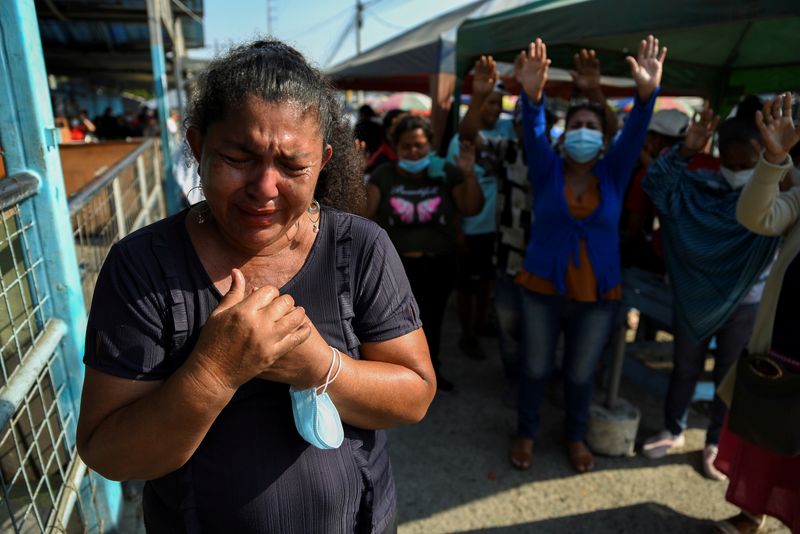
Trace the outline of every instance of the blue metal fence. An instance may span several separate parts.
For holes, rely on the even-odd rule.
[[[0,194],[0,411],[0,532],[104,531],[114,529],[120,501],[120,486],[88,473],[75,452],[75,434],[82,377],[81,360],[86,319],[81,284],[58,151],[59,136],[54,124],[34,0],[5,0],[0,3],[0,125],[0,136],[7,172]]]

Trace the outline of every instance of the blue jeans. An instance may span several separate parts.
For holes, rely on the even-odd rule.
[[[516,383],[519,378],[519,369],[522,347],[522,293],[525,289],[514,283],[514,277],[499,269],[496,274],[494,293],[495,307],[499,329],[498,342],[506,379]]]
[[[562,330],[565,338],[563,366],[566,417],[566,439],[571,442],[581,441],[585,438],[592,393],[594,372],[610,335],[613,322],[620,304],[616,301],[576,302],[559,295],[552,296],[540,294],[522,289],[524,350],[521,365],[521,375],[518,408],[518,437],[537,438],[540,420],[539,412],[544,393],[555,359],[558,340]]]
[[[665,406],[665,426],[674,436],[681,433],[687,428],[688,412],[698,379],[704,370],[706,358],[711,337],[698,342],[686,333],[679,320],[675,320],[673,366]],[[736,362],[746,347],[752,332],[758,304],[740,304],[727,320],[714,335],[717,341],[717,349],[714,361],[713,379],[716,388],[730,369]],[[716,394],[711,404],[710,419],[706,435],[706,445],[718,444],[726,410],[726,405]]]

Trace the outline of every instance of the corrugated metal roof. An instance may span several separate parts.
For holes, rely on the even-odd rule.
[[[147,17],[146,0],[35,0],[46,65],[49,74],[77,77],[90,76],[94,78],[121,79],[139,82],[145,82],[152,77],[150,58],[150,42]],[[203,25],[174,4],[172,8],[173,16],[181,21],[186,48],[198,48],[204,45]],[[199,18],[203,17],[203,0],[180,0],[183,4]],[[170,52],[173,46],[166,30],[164,36],[165,51]],[[171,67],[168,62],[168,73]]]

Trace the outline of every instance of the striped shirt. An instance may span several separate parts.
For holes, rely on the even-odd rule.
[[[643,187],[659,211],[666,262],[674,297],[676,317],[697,340],[706,339],[720,328],[770,264],[779,244],[779,238],[755,235],[736,221],[736,206],[741,190],[733,190],[716,170],[704,168],[690,169],[689,162],[678,155],[679,144],[652,163],[644,180]]]

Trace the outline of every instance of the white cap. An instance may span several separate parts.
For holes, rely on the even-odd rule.
[[[649,125],[648,130],[663,135],[670,137],[683,137],[686,135],[689,123],[689,117],[684,113],[675,109],[659,110],[654,114]]]

